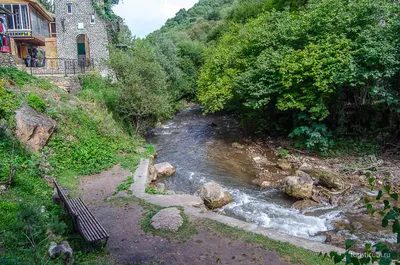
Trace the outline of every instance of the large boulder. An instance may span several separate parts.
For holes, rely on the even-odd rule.
[[[73,256],[73,251],[68,242],[66,241],[64,241],[58,244],[54,242],[51,242],[48,251],[50,258],[55,258],[60,257],[64,259],[64,264],[68,265],[72,265],[74,263]]]
[[[16,129],[15,133],[19,140],[24,143],[27,148],[34,151],[37,151],[45,146],[53,133],[56,126],[56,121],[45,116],[41,114],[32,108],[25,104],[24,106],[16,111]]]
[[[294,197],[298,199],[307,199],[312,197],[313,181],[307,174],[301,174],[298,176],[290,176],[284,179],[282,183],[283,185],[283,191],[288,195],[292,197]]]
[[[176,170],[170,163],[166,162],[162,162],[164,163],[155,164],[154,167],[157,174],[157,177],[168,177],[174,175],[176,172]]]
[[[207,183],[201,187],[199,191],[199,195],[204,202],[207,207],[211,209],[214,209],[219,208],[231,202],[232,202],[232,198],[229,192],[218,184],[213,182],[209,182],[211,183]]]
[[[175,232],[182,226],[183,222],[183,218],[182,218],[180,210],[178,208],[172,207],[173,208],[168,208],[160,210],[160,211],[151,218],[151,226],[155,229],[160,229],[167,230]]]
[[[341,190],[345,188],[345,183],[344,181],[339,174],[336,173],[331,171],[323,171],[316,173],[315,176],[318,180],[319,184],[327,188],[332,189]]]

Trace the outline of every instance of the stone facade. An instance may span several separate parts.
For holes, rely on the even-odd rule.
[[[57,50],[59,58],[72,59],[78,59],[78,36],[84,34],[87,38],[88,49],[87,50],[87,58],[94,60],[95,66],[97,69],[101,68],[102,59],[106,59],[108,56],[108,51],[107,47],[108,43],[108,38],[106,24],[96,13],[92,5],[92,0],[54,0],[57,32]],[[94,24],[91,20],[92,15],[94,15]],[[70,13],[68,13],[68,5],[70,5]]]
[[[14,56],[12,54],[6,53],[0,53],[0,67],[9,66],[14,66],[16,65],[16,61]]]

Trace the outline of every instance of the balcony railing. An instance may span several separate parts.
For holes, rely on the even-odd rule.
[[[94,68],[94,59],[74,59],[52,58],[34,59],[30,59],[25,59],[24,62],[30,73],[34,75],[45,75],[66,74],[64,75],[72,74],[74,75],[84,73]]]
[[[40,40],[40,41],[45,42],[45,37],[38,33],[34,31],[26,29],[27,30],[15,30],[9,29],[7,33],[12,38],[20,38],[33,37]]]

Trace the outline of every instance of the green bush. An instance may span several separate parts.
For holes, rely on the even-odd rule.
[[[36,110],[40,112],[44,112],[46,109],[46,105],[47,105],[45,101],[37,95],[34,93],[29,93],[29,95],[27,97],[27,101],[28,105],[35,109]]]
[[[285,149],[281,149],[280,151],[279,149],[279,155],[281,158],[285,158],[289,155],[289,151]]]
[[[393,134],[400,123],[398,87],[400,64],[399,40],[396,36],[399,27],[397,23],[400,13],[400,5],[393,5],[390,1],[346,0],[333,1],[327,0],[312,0],[303,8],[292,12],[288,9],[281,11],[265,11],[244,24],[232,23],[229,31],[225,33],[216,46],[210,48],[198,82],[199,86],[198,98],[210,113],[224,109],[232,109],[248,117],[259,117],[251,120],[251,124],[268,124],[270,129],[283,128],[281,131],[301,139],[304,145],[312,149],[326,150],[331,147],[331,137],[329,131],[335,136],[357,135],[372,136],[377,129]],[[299,126],[296,119],[297,115],[305,115],[309,117],[308,121]]]
[[[114,50],[111,54],[108,64],[115,74],[120,86],[118,93],[116,108],[116,112],[124,121],[133,126],[136,132],[142,133],[158,121],[170,117],[174,111],[172,107],[173,106],[172,95],[167,88],[166,75],[158,61],[156,59],[154,51],[150,45],[146,42],[141,40],[136,40],[134,43],[135,48],[124,51]]]

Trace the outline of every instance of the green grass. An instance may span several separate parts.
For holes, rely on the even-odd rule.
[[[128,176],[117,188],[115,192],[115,194],[116,194],[121,191],[128,190],[133,183],[134,183],[134,179],[133,176]]]
[[[156,195],[166,195],[169,193],[167,192],[161,192],[156,190],[152,187],[150,186],[146,186],[145,191],[145,193]]]
[[[90,253],[84,253],[82,247],[84,243],[78,234],[73,231],[72,224],[69,216],[65,214],[64,210],[52,201],[52,188],[43,180],[44,174],[40,166],[41,162],[49,161],[54,170],[46,173],[57,178],[62,186],[68,187],[73,196],[76,191],[82,176],[99,172],[119,163],[126,169],[135,170],[141,158],[151,156],[154,152],[154,147],[146,144],[142,138],[129,134],[104,106],[74,96],[60,90],[45,80],[39,79],[13,68],[0,67],[0,126],[0,182],[5,181],[10,173],[10,163],[18,167],[12,187],[0,196],[0,251],[6,248],[6,253],[0,256],[0,264],[34,264],[33,257],[35,252],[37,257],[37,264],[63,264],[59,259],[48,261],[47,251],[50,241],[46,236],[49,231],[57,235],[56,241],[68,240],[74,250],[76,264],[114,264],[105,251],[99,248]],[[49,144],[41,152],[33,153],[26,151],[13,134],[15,125],[14,112],[25,102],[36,108],[57,121],[57,128]],[[34,250],[23,231],[36,231],[37,242],[42,241]],[[146,153],[136,153],[137,147],[146,147]],[[123,185],[127,185],[132,179],[128,179]]]
[[[333,265],[332,261],[325,259],[325,260],[317,254],[313,252],[304,249],[290,244],[273,240],[261,235],[249,232],[236,228],[231,227],[212,220],[207,219],[202,222],[202,227],[211,231],[212,232],[216,232],[235,240],[239,240],[245,242],[259,245],[263,248],[270,251],[275,251],[279,254],[281,258],[293,264],[312,265]]]

